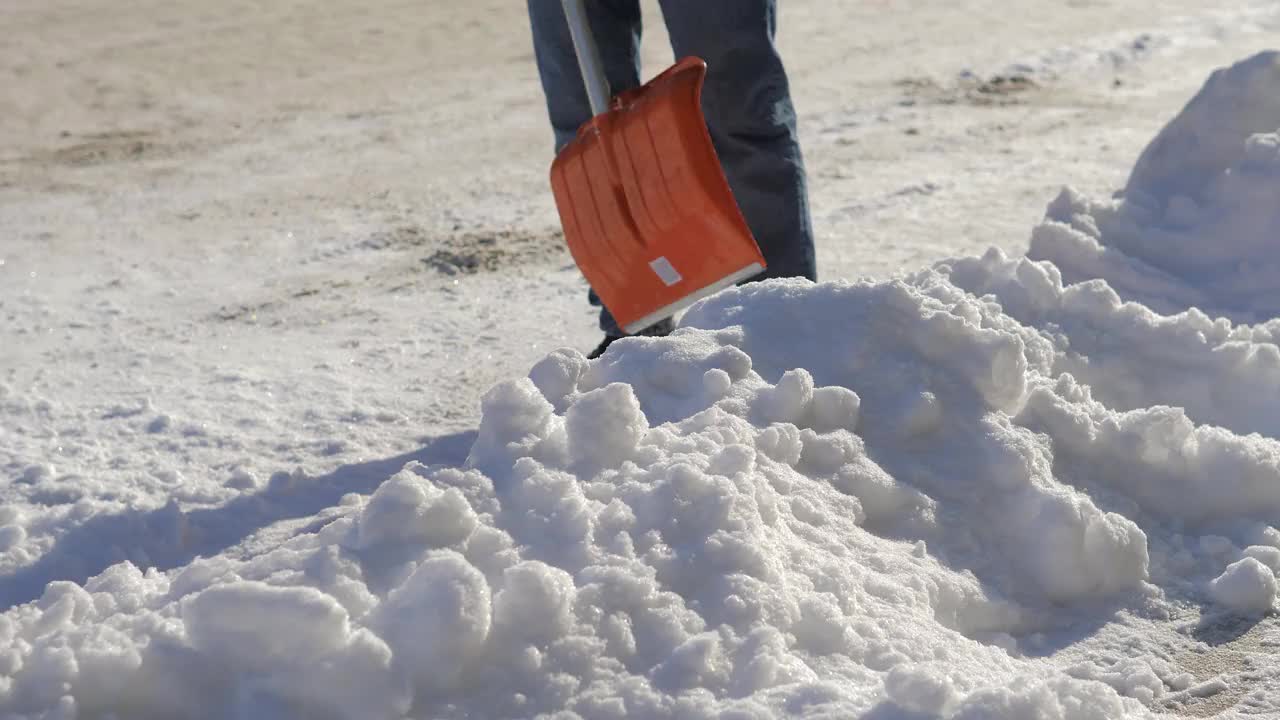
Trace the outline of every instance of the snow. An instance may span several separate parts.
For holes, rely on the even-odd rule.
[[[1280,192],[1280,136],[1275,129],[1280,103],[1270,91],[1280,79],[1280,54],[1267,51],[1214,74],[1178,117],[1168,124],[1140,156],[1120,200],[1094,203],[1067,190],[1050,207],[1047,220],[1034,234],[1028,256],[1056,263],[1066,281],[1072,284],[1102,276],[1122,296],[1168,314],[1192,306],[1217,317],[1227,317],[1250,323],[1268,320],[1280,314],[1274,291],[1280,274],[1273,256],[1274,240],[1280,232],[1280,210],[1267,200]]]
[[[262,259],[307,248],[302,271],[224,264],[251,246],[237,241],[149,265],[131,249],[94,248],[103,266],[86,288],[43,268],[27,240],[4,246],[2,309],[11,321],[0,357],[23,361],[0,378],[0,493],[0,717],[432,717],[697,718],[834,717],[1074,720],[1220,712],[1263,717],[1280,713],[1280,673],[1273,662],[1280,547],[1280,316],[1271,250],[1280,234],[1280,54],[1261,52],[1218,71],[1137,157],[1121,193],[1101,200],[1096,187],[1032,195],[1045,212],[1022,256],[1026,228],[983,251],[970,217],[933,196],[986,192],[984,235],[1015,225],[1009,167],[954,148],[989,143],[993,108],[957,110],[948,128],[916,98],[869,109],[835,93],[816,102],[815,201],[837,269],[857,227],[946,249],[889,277],[770,282],[725,291],[690,308],[671,337],[622,339],[597,361],[551,342],[546,323],[582,319],[580,288],[534,236],[502,236],[525,260],[502,259],[482,237],[465,248],[499,269],[474,278],[425,281],[365,254],[432,243],[419,230],[300,243],[282,232],[252,249]],[[1280,29],[1275,7],[1242,3],[1238,9],[1148,18],[1139,44],[1055,8],[1045,33],[1085,33],[1060,49],[1026,53],[1012,65],[1065,97],[1101,74],[1136,83],[1161,72],[1161,60],[1203,76],[1202,52],[1238,58],[1238,37]],[[882,194],[848,192],[840,148],[875,146],[884,129],[858,130],[875,113],[928,128],[921,160],[900,137],[892,150],[955,173]],[[447,187],[433,202],[536,222],[516,198],[544,192],[517,175],[489,185],[480,204]],[[70,200],[1,186],[4,212],[34,223]],[[1039,145],[1046,172],[1069,173],[1087,128]],[[431,183],[474,182],[467,163],[443,153]],[[448,16],[434,33],[497,33],[492,24],[460,21],[480,5]],[[864,12],[854,4],[799,4],[798,20]],[[811,23],[816,39],[797,65],[802,80],[834,40]],[[268,278],[266,300],[225,307],[248,286],[241,276]],[[1031,146],[1057,110],[1048,101],[1023,126]],[[941,37],[911,70],[959,56]],[[922,22],[946,24],[950,7],[921,9]],[[964,95],[972,70],[936,92]],[[1132,22],[1131,9],[1112,8],[1106,25]],[[1106,137],[1119,145],[1132,126],[1115,125]],[[335,257],[343,269],[337,280],[320,272]],[[199,300],[219,297],[216,322]],[[1006,9],[973,2],[972,14]],[[1144,108],[1140,90],[1121,105]]]
[[[1210,582],[1209,589],[1211,595],[1218,602],[1235,611],[1243,613],[1264,613],[1272,609],[1277,595],[1277,582],[1272,570],[1253,557],[1247,557],[1228,566],[1221,575]]]

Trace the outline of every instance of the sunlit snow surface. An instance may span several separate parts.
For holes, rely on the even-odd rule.
[[[773,282],[724,292],[690,309],[672,337],[624,339],[594,363],[572,349],[552,352],[523,379],[504,381],[486,394],[476,440],[463,467],[407,465],[367,495],[349,494],[281,546],[202,558],[164,572],[118,563],[85,583],[52,582],[38,599],[0,614],[0,716],[398,718],[403,717],[761,718],[782,716],[895,718],[1115,718],[1163,711],[1249,679],[1239,712],[1280,714],[1280,668],[1253,664],[1204,684],[1174,658],[1165,634],[1201,632],[1215,623],[1249,627],[1276,606],[1280,551],[1280,323],[1267,320],[1280,313],[1280,59],[1267,53],[1219,73],[1141,157],[1123,197],[1099,202],[1068,190],[1052,203],[1025,259],[1000,253],[949,260],[900,280],[876,284]],[[157,552],[182,541],[192,525],[178,510],[153,516]],[[22,550],[27,533],[22,511],[0,508],[0,552]],[[272,479],[279,502],[289,502],[290,477]]]

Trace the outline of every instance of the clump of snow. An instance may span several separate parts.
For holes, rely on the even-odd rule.
[[[14,548],[18,547],[26,538],[26,530],[24,524],[24,514],[20,508],[15,506],[0,507],[0,553],[5,553]]]
[[[440,489],[434,486],[421,483],[413,473],[402,472],[380,485],[364,508],[365,520],[357,537],[357,548],[365,550],[387,543],[420,542],[432,547],[448,547],[469,536],[477,523],[476,515],[458,488]]]
[[[1280,548],[1269,546],[1255,545],[1245,548],[1242,554],[1246,557],[1254,559],[1260,562],[1274,573],[1280,574]]]
[[[258,477],[251,471],[242,467],[236,467],[230,474],[226,481],[226,486],[239,490],[252,490],[257,488],[260,484]]]
[[[1280,384],[1279,326],[1233,324],[1277,305],[1229,286],[1222,263],[1232,244],[1247,258],[1274,229],[1275,151],[1274,135],[1220,141],[1176,168],[1165,150],[1148,151],[1119,206],[1063,195],[1033,239],[1033,258],[965,257],[885,283],[768,282],[723,292],[692,307],[669,338],[624,338],[596,362],[562,349],[486,393],[475,441],[461,468],[410,463],[380,485],[300,524],[287,540],[201,558],[166,572],[119,562],[84,584],[51,582],[40,599],[0,614],[0,713],[29,716],[714,718],[792,716],[1075,719],[1143,716],[1167,695],[1198,692],[1194,679],[1154,653],[1132,658],[1054,658],[1099,617],[1164,616],[1205,597],[1234,612],[1259,613],[1274,607],[1280,550],[1280,417],[1273,401]],[[1240,88],[1280,96],[1274,56],[1262,56],[1216,76],[1175,129],[1213,122],[1251,133],[1255,105],[1234,103]],[[0,510],[0,552],[22,547],[30,518]],[[312,481],[303,472],[272,475],[266,493],[284,496]],[[1211,232],[1221,234],[1205,264],[1188,261]],[[184,517],[175,506],[165,536],[181,542]],[[1280,698],[1264,688],[1255,705],[1280,708]],[[236,469],[230,483],[250,489],[257,479]],[[1182,259],[1151,261],[1156,246]]]
[[[492,622],[490,587],[483,574],[455,551],[429,555],[417,565],[410,576],[392,590],[370,620],[371,626],[382,629],[381,635],[390,643],[403,673],[416,686],[433,692],[446,692],[457,687],[468,670],[471,662],[484,651]]]
[[[1253,557],[1247,557],[1228,566],[1223,573],[1209,583],[1210,593],[1215,601],[1232,610],[1243,613],[1263,613],[1272,609],[1277,595],[1277,580],[1271,569]]]

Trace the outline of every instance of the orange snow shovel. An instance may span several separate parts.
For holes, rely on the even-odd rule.
[[[686,57],[642,86],[612,98],[581,0],[562,0],[594,117],[581,126],[575,138],[559,152],[552,165],[551,182],[567,245],[578,267],[622,329],[633,334],[720,290],[761,273],[766,263],[737,205],[717,157],[699,103],[707,64],[697,57]]]

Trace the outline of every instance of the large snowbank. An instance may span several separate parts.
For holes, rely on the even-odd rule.
[[[1065,193],[1034,235],[1031,258],[969,257],[881,284],[774,282],[724,292],[692,308],[673,337],[622,340],[597,362],[565,349],[486,394],[478,436],[464,468],[408,465],[367,496],[354,494],[275,550],[213,556],[165,573],[120,563],[85,583],[52,582],[39,600],[0,614],[0,713],[49,717],[413,717],[755,718],[793,716],[908,718],[1113,718],[1138,715],[1190,687],[1193,680],[1157,651],[1059,661],[1054,654],[1082,637],[1076,622],[1098,617],[1167,618],[1181,605],[1256,615],[1275,607],[1280,554],[1280,412],[1273,401],[1280,378],[1275,324],[1232,324],[1275,315],[1275,278],[1267,268],[1277,235],[1279,118],[1240,98],[1280,94],[1276,56],[1265,55],[1218,74],[1141,159],[1123,199],[1101,204]],[[2,547],[23,543],[22,517],[0,513]],[[1261,710],[1280,711],[1280,694],[1254,696]],[[1195,137],[1203,155],[1178,150],[1177,137]]]
[[[1268,52],[1214,73],[1182,113],[1167,125],[1141,155],[1120,199],[1094,202],[1068,190],[1049,206],[1048,221],[1034,231],[1028,256],[1053,262],[1070,284],[1101,277],[1124,298],[1137,301],[1159,312],[1174,313],[1194,306],[1207,313],[1250,323],[1280,317],[1280,260],[1275,253],[1280,230],[1280,162],[1280,98],[1274,90],[1280,85],[1280,53]]]

